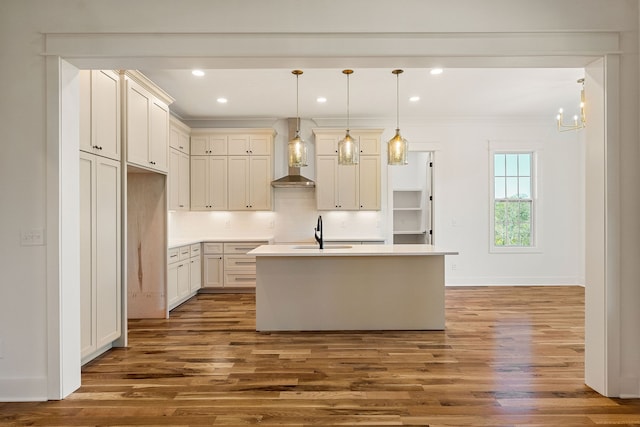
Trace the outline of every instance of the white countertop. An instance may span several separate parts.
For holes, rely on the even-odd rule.
[[[326,244],[324,249],[320,250],[317,244],[304,244],[300,245],[263,245],[247,253],[254,256],[291,257],[326,256],[423,256],[446,255],[458,255],[457,251],[450,251],[435,247],[433,245],[419,244],[372,245],[354,245]]]
[[[231,236],[229,237],[207,237],[187,239],[173,239],[168,242],[168,247],[169,249],[177,247],[206,242],[260,242],[265,241],[271,243],[273,240],[273,236],[244,236],[240,237],[236,236]]]

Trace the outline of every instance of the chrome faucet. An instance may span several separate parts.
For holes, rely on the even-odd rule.
[[[314,229],[315,235],[315,239],[319,244],[319,249],[323,249],[324,244],[323,239],[322,216],[319,216],[317,221],[317,225]]]

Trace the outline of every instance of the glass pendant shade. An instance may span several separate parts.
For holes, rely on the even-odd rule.
[[[299,131],[297,131],[295,137],[288,142],[288,161],[289,167],[303,167],[307,166],[307,147],[304,141],[299,135]]]
[[[408,165],[408,141],[400,135],[399,122],[399,75],[404,71],[400,69],[396,69],[391,72],[396,75],[397,91],[397,123],[395,135],[387,142],[388,165]]]
[[[353,70],[347,69],[342,71],[347,77],[347,127],[345,137],[338,142],[338,165],[357,165],[359,161],[359,150],[358,141],[350,135],[349,124],[349,77],[353,72]]]
[[[343,165],[354,165],[358,164],[359,160],[359,151],[358,142],[350,134],[348,128],[345,136],[338,144],[338,164]]]
[[[300,130],[299,103],[299,89],[298,84],[299,76],[303,74],[303,70],[293,70],[292,72],[296,77],[296,130],[295,137],[288,142],[288,167],[307,167],[307,147],[305,141],[299,136]]]
[[[388,165],[408,165],[408,141],[400,135],[400,130],[396,129],[395,136],[389,140],[387,144],[388,152]]]

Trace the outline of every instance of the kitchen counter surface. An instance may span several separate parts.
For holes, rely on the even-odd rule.
[[[239,237],[235,236],[231,236],[227,237],[208,237],[188,239],[178,239],[170,240],[168,244],[169,249],[187,245],[196,244],[206,242],[259,242],[263,241],[272,242],[273,240],[273,236],[245,236]]]
[[[370,245],[326,244],[324,249],[319,249],[317,244],[303,244],[299,245],[263,245],[247,253],[258,257],[307,257],[338,256],[342,257],[355,256],[427,256],[457,255],[458,252],[446,250],[431,245],[421,244]]]

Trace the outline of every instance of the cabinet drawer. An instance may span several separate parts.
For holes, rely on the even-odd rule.
[[[183,246],[177,249],[179,249],[179,260],[185,260],[189,258],[190,258],[190,246]]]
[[[168,250],[168,255],[167,260],[169,264],[179,261],[179,248],[173,248]]]
[[[249,251],[254,249],[259,246],[266,244],[268,242],[231,242],[227,243],[224,243],[224,254],[245,254]]]
[[[240,272],[225,272],[224,287],[256,287],[256,274],[249,272],[244,273]]]
[[[225,270],[252,270],[255,274],[256,266],[256,258],[252,256],[242,255],[224,255],[224,266]]]
[[[223,243],[203,243],[203,250],[205,254],[218,254],[223,253]]]
[[[191,257],[199,256],[201,252],[201,245],[199,244],[194,244],[190,246],[190,249]]]

